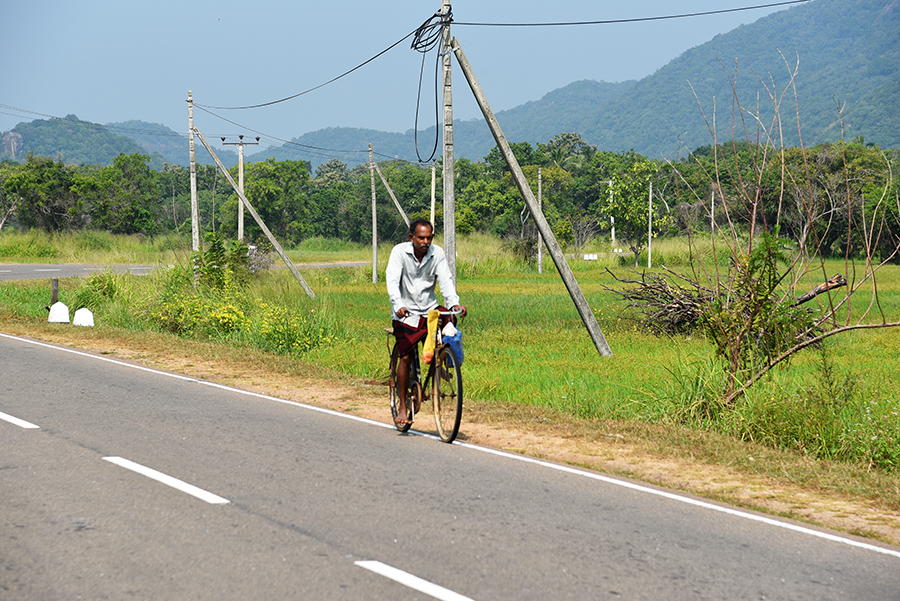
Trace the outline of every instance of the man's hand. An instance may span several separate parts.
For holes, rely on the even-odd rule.
[[[459,317],[463,317],[466,315],[467,311],[466,307],[462,305],[456,305],[452,307],[451,308],[452,311],[460,311]]]
[[[403,319],[409,315],[409,310],[405,307],[401,307],[401,308],[397,310],[396,314],[399,319]]]

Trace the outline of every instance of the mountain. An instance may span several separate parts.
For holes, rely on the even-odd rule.
[[[131,121],[103,125],[82,121],[74,114],[62,119],[35,120],[19,124],[3,136],[4,143],[0,149],[0,160],[9,159],[22,161],[29,152],[41,156],[48,156],[72,164],[111,164],[114,158],[120,154],[142,154],[150,156],[150,167],[159,171],[165,163],[187,166],[189,162],[189,147],[186,136],[159,124]],[[235,166],[238,160],[237,152],[214,148],[216,153],[226,166]],[[196,145],[197,162],[201,164],[213,164],[213,160],[198,141]]]
[[[39,120],[19,124],[4,137],[4,139],[15,137],[19,140],[18,144],[12,145],[5,144],[0,159],[14,159],[21,160],[29,153],[42,156],[48,156],[69,163],[108,164],[121,153],[145,153],[140,145],[130,138],[114,135],[101,126],[79,120],[76,115],[68,115],[65,119]]]
[[[599,149],[617,151],[632,149],[651,158],[684,156],[687,151],[713,141],[703,113],[712,123],[714,112],[720,141],[731,139],[733,98],[737,98],[747,111],[755,112],[758,98],[762,125],[769,130],[773,114],[770,94],[781,101],[781,132],[787,145],[800,144],[796,116],[798,110],[804,145],[860,137],[886,148],[900,147],[900,0],[813,0],[742,26],[691,49],[640,81],[614,84],[582,80],[549,93],[539,100],[495,114],[509,141],[545,142],[560,132],[576,132]],[[338,127],[305,134],[292,142],[320,149],[364,149],[371,142],[377,152],[413,161],[416,157],[412,130],[400,135]],[[454,121],[454,153],[457,158],[480,159],[495,145],[483,120]],[[737,137],[742,137],[745,125],[751,137],[757,136],[757,125],[746,112],[736,120]],[[420,151],[430,152],[436,131],[432,128],[418,134]],[[319,150],[317,155],[295,145],[289,151],[317,164],[316,155],[335,156]],[[797,103],[788,85],[795,66]],[[469,93],[465,86],[456,86],[456,94]],[[278,152],[274,148],[254,159]]]
[[[390,157],[411,161],[417,161],[416,144],[423,161],[431,155],[435,140],[435,126],[419,131],[417,137],[412,129],[404,133],[395,133],[366,129],[333,127],[307,133],[281,146],[268,148],[252,155],[248,160],[257,161],[268,158],[309,160],[314,167],[336,156],[351,166],[368,161],[367,144],[372,143],[378,161]],[[561,132],[580,131],[589,126],[595,109],[620,97],[637,82],[612,83],[583,80],[548,93],[541,100],[528,102],[512,109],[495,113],[510,141],[545,142]],[[484,119],[454,120],[454,157],[475,160],[483,158],[495,144]],[[443,154],[438,146],[436,159]]]
[[[166,163],[189,166],[189,145],[187,133],[178,133],[163,125],[135,120],[106,124],[105,128],[132,139],[142,147],[145,154],[159,154]],[[213,150],[226,167],[237,166],[238,158],[237,152],[215,146],[217,140],[208,140],[213,146]],[[200,164],[214,164],[214,162],[199,140],[195,138],[195,149],[196,161]]]
[[[840,139],[842,133],[837,107],[842,107],[845,139],[861,136],[884,147],[900,147],[900,130],[897,126],[900,97],[896,92],[900,79],[900,0],[816,0],[771,15],[718,36],[709,42],[691,49],[641,81],[616,100],[596,111],[593,126],[581,132],[584,138],[602,148],[617,150],[630,147],[650,157],[671,156],[678,145],[679,134],[687,149],[712,142],[698,103],[711,121],[715,98],[718,135],[731,139],[733,93],[731,81],[735,81],[735,94],[746,110],[755,111],[758,97],[765,128],[770,129],[773,112],[770,93],[779,98],[785,92],[780,117],[786,144],[797,145],[799,141],[793,90],[788,89],[790,71],[798,65],[795,81],[803,143],[807,145]],[[757,126],[745,115],[735,123],[741,132],[745,122],[753,137]]]

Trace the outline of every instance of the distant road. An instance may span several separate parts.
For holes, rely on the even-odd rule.
[[[86,264],[4,264],[0,263],[0,281],[11,280],[53,278],[86,277],[99,271],[103,271],[109,268],[118,273],[130,273],[138,276],[147,275],[158,266],[148,265],[108,265]],[[343,262],[335,263],[297,264],[298,269],[341,267],[358,267],[372,264],[368,262]],[[284,267],[279,263],[274,268]]]
[[[97,272],[109,269],[119,273],[131,273],[135,275],[148,275],[155,267],[148,265],[107,265],[69,264],[0,264],[0,281],[5,280],[81,277],[85,277]]]

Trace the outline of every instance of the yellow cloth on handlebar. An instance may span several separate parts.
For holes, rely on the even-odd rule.
[[[428,312],[427,321],[427,335],[424,342],[423,355],[424,364],[430,364],[433,358],[436,344],[436,332],[440,314],[440,310],[434,309]]]

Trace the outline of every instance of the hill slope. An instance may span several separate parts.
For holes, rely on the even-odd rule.
[[[755,111],[758,94],[765,127],[771,124],[770,90],[777,98],[783,94],[798,60],[800,64],[795,82],[804,144],[838,140],[842,134],[836,106],[842,106],[845,139],[861,136],[884,147],[900,147],[900,0],[814,0],[737,28],[683,53],[653,74],[637,82],[614,83],[579,81],[549,93],[542,99],[496,114],[509,141],[545,142],[558,133],[574,131],[602,149],[616,151],[631,149],[651,157],[672,157],[712,141],[703,113],[712,121],[714,98],[720,138],[730,139],[733,91],[731,81],[735,79],[737,96],[745,107]],[[388,142],[378,131],[331,128],[303,135],[293,141],[321,148],[365,148],[370,141],[383,153],[415,161],[412,132],[390,135]],[[494,144],[485,124],[480,120],[454,122],[455,156],[474,160],[484,157]],[[782,129],[787,145],[799,144],[793,91],[787,91],[782,108]],[[434,135],[434,128],[419,133],[420,147],[428,146]],[[753,137],[756,133],[756,124],[749,124]]]

